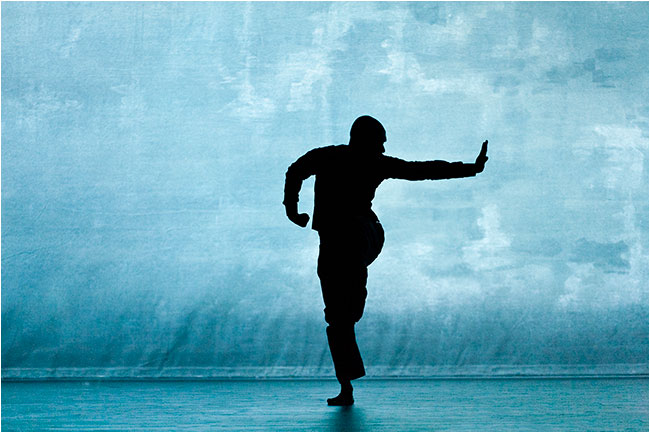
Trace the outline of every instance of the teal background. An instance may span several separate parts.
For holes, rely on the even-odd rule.
[[[490,140],[487,170],[475,178],[432,182],[386,181],[379,189],[373,205],[388,234],[383,253],[371,267],[366,315],[357,327],[360,346],[370,373],[428,375],[462,372],[539,372],[645,373],[648,365],[648,3],[465,3],[389,2],[131,3],[3,2],[2,7],[2,367],[4,376],[59,375],[67,368],[87,373],[148,375],[171,369],[192,375],[195,367],[245,375],[244,368],[262,368],[260,375],[316,375],[330,368],[316,267],[318,234],[289,223],[280,204],[286,167],[310,148],[347,142],[349,127],[357,116],[368,113],[381,121],[387,129],[387,154],[411,160],[474,161],[483,140]],[[312,212],[312,179],[302,187],[300,211]]]

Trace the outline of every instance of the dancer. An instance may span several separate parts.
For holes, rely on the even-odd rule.
[[[306,213],[298,213],[299,193],[303,180],[315,174],[313,219],[311,227],[319,233],[320,245],[317,270],[323,295],[327,337],[336,375],[341,387],[339,395],[326,401],[329,405],[340,406],[352,405],[354,401],[351,381],[365,375],[364,365],[356,341],[354,326],[362,317],[366,298],[367,268],[380,253],[384,240],[383,229],[371,206],[377,188],[384,179],[428,180],[470,177],[483,171],[487,156],[487,139],[474,163],[435,161],[410,162],[384,155],[385,130],[380,122],[369,116],[361,116],[351,125],[349,145],[337,145],[313,149],[291,164],[286,173],[283,204],[288,218],[300,227],[306,227],[310,218]]]

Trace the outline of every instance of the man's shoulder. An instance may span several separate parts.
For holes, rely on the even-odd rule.
[[[332,145],[321,147],[315,148],[309,151],[306,155],[309,155],[313,157],[321,157],[340,156],[348,151],[348,146],[343,144],[339,145]]]
[[[313,149],[313,151],[315,151],[325,153],[342,153],[347,151],[349,147],[348,145],[343,144],[340,144],[336,145],[331,145],[320,147]]]

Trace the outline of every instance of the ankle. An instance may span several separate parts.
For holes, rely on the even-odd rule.
[[[352,394],[353,390],[353,388],[350,382],[343,382],[345,383],[341,383],[341,394]]]

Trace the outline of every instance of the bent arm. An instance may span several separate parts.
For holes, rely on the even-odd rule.
[[[295,204],[299,201],[299,194],[303,181],[315,173],[314,167],[314,158],[313,151],[311,151],[302,156],[288,167],[285,177],[284,196],[283,203],[285,206]]]
[[[313,149],[301,157],[288,167],[285,177],[284,196],[283,202],[287,216],[290,220],[300,226],[305,227],[309,219],[308,214],[298,214],[298,208],[299,194],[303,181],[315,173],[315,155]]]

